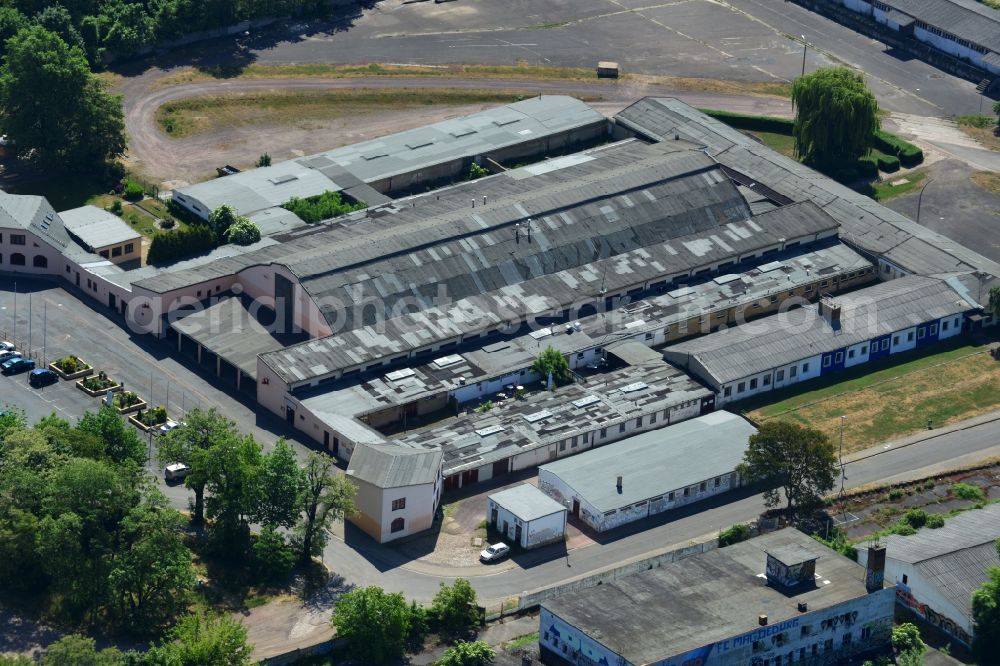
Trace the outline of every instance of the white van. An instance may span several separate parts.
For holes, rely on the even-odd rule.
[[[174,481],[181,481],[187,476],[190,471],[190,467],[183,463],[174,463],[166,466],[164,473],[165,480],[169,482]]]

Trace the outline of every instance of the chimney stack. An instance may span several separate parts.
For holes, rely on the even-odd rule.
[[[768,615],[766,614],[759,614],[758,618],[758,622],[760,626],[767,626],[768,622]]]
[[[871,593],[881,590],[883,588],[884,580],[886,553],[885,546],[877,542],[869,546],[866,568],[866,574],[865,583],[867,591]]]
[[[618,493],[620,494],[622,493],[623,483],[623,479],[622,475],[618,475],[617,477],[617,481],[616,485]]]
[[[842,309],[840,305],[828,297],[823,297],[819,302],[818,306],[820,315],[830,324],[832,328],[837,329],[840,327]]]

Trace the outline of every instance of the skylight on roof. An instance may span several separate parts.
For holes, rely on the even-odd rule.
[[[461,356],[457,355],[451,355],[439,358],[433,361],[434,365],[439,368],[444,368],[458,363],[462,360]]]
[[[412,150],[415,150],[432,145],[433,145],[434,141],[427,141],[423,142],[417,142],[404,144]]]
[[[511,119],[510,118],[506,119],[499,119],[492,121],[496,126],[501,127],[509,125],[520,122],[520,118],[515,118]]]
[[[594,404],[600,401],[600,398],[594,395],[590,395],[574,401],[572,403],[574,407],[581,408]]]
[[[552,335],[552,331],[551,328],[544,328],[537,331],[534,331],[529,334],[533,339],[539,340],[545,337]]]
[[[648,384],[644,382],[636,382],[625,386],[620,389],[622,393],[629,393],[639,391],[648,388]]]
[[[534,423],[544,419],[553,416],[552,412],[547,409],[546,409],[530,414],[522,414],[522,416],[526,421],[530,423]]]
[[[405,378],[412,376],[415,374],[414,370],[410,368],[405,368],[386,374],[385,377],[386,379],[392,381],[398,381]]]
[[[293,181],[298,179],[298,176],[293,174],[284,174],[286,175],[277,176],[268,180],[274,185],[278,185]]]
[[[498,425],[494,425],[482,429],[478,429],[475,431],[478,436],[485,437],[490,436],[502,432],[505,428],[502,426]]]

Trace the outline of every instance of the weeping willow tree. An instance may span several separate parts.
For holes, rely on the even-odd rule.
[[[824,68],[802,77],[794,83],[792,97],[797,113],[793,130],[797,154],[807,163],[822,166],[850,165],[868,154],[879,126],[877,101],[866,85],[860,74],[846,68]]]

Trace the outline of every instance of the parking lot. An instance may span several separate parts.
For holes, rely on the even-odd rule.
[[[110,377],[123,382],[125,390],[134,391],[151,406],[166,405],[170,419],[182,420],[184,412],[194,407],[215,408],[235,420],[241,430],[253,435],[268,451],[281,435],[288,437],[299,455],[309,450],[294,440],[282,421],[267,414],[256,415],[252,408],[252,399],[238,399],[216,386],[185,359],[179,359],[168,345],[149,336],[132,334],[124,328],[115,314],[96,304],[82,300],[59,285],[46,281],[17,278],[16,309],[14,280],[0,276],[0,338],[13,341],[22,352],[30,351],[40,367],[65,355],[74,354]],[[29,386],[27,373],[0,377],[0,405],[12,405],[24,410],[30,424],[51,412],[74,422],[86,411],[99,409],[101,398],[93,398],[75,387],[75,382],[61,380],[54,384],[37,389]],[[186,509],[188,494],[183,485],[167,486],[162,482],[162,465],[151,454],[150,469],[173,504],[179,508]],[[144,434],[151,453],[155,452],[154,437]]]

